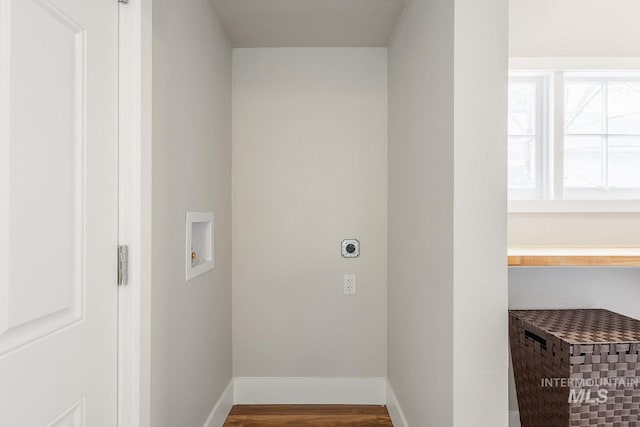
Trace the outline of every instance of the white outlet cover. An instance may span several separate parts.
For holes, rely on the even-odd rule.
[[[344,277],[344,294],[347,295],[355,295],[357,292],[357,282],[356,275],[354,274],[345,274]]]

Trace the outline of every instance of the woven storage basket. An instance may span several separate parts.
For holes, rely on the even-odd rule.
[[[522,427],[634,426],[640,427],[640,321],[605,310],[521,310],[509,312],[509,328],[511,352]]]

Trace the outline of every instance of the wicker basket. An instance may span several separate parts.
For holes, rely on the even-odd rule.
[[[640,321],[605,310],[529,310],[509,311],[510,344],[522,427],[640,426]]]

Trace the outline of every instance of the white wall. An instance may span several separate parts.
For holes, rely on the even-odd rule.
[[[563,56],[608,57],[640,57],[640,33],[636,22],[640,12],[640,3],[634,0],[613,0],[604,2],[596,0],[541,0],[533,2],[525,0],[510,0],[510,55],[541,57]],[[509,270],[509,305],[511,309],[540,308],[606,308],[640,319],[637,302],[640,298],[640,268],[525,268],[517,267]],[[550,213],[546,214],[509,214],[509,243],[513,245],[619,245],[640,246],[640,214],[636,213]],[[510,409],[517,410],[517,400],[512,386],[510,392]]]
[[[431,2],[408,1],[389,50],[389,213],[388,372],[390,383],[411,426],[503,426],[507,424],[506,253],[506,112],[507,26],[506,3],[502,1],[486,2],[440,0]]]
[[[637,302],[640,297],[640,290],[638,286],[640,277],[639,270],[635,268],[601,268],[597,267],[587,268],[531,268],[513,268],[509,270],[510,288],[509,302],[511,309],[594,308],[606,308],[634,318],[640,318],[640,306]]]
[[[511,213],[509,217],[509,244],[515,246],[539,245],[546,246],[573,246],[577,245],[596,246],[629,246],[636,247],[640,246],[640,213]]]
[[[387,136],[387,51],[383,48],[284,48],[280,49],[234,49],[233,56],[233,319],[234,375],[243,377],[386,376]],[[357,259],[342,259],[339,246],[344,238],[360,238],[362,255]],[[343,296],[343,277],[344,273],[356,273],[358,293],[354,296]]]
[[[454,91],[454,266],[454,426],[507,426],[507,406],[508,330],[507,319],[507,271],[505,259],[507,254],[507,191],[506,158],[508,38],[508,0],[496,0],[488,2],[473,0],[455,0]]]
[[[202,426],[232,376],[231,341],[231,49],[207,0],[190,0],[186,1],[154,0],[153,15],[153,228],[152,283],[152,415],[151,424],[155,427]],[[186,210],[215,211],[215,269],[186,283],[184,275],[185,215]]]
[[[640,56],[640,32],[638,28],[637,20],[640,15],[640,3],[636,0],[520,0],[510,0],[510,35],[510,56],[528,56],[611,57]]]
[[[453,2],[446,0],[429,2],[412,1],[407,4],[389,48],[389,208],[388,313],[388,377],[409,424],[416,426],[453,426],[453,285],[453,147]]]

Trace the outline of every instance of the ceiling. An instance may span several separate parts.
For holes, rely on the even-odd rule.
[[[405,0],[211,0],[215,10],[228,36],[233,47],[387,47],[396,22],[402,10]]]

